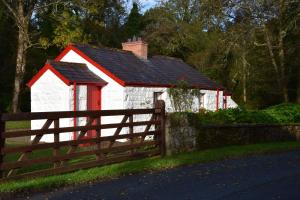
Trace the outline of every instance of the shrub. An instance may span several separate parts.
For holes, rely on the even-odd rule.
[[[180,115],[186,115],[189,119],[190,124],[194,126],[198,127],[202,125],[211,125],[234,124],[248,123],[253,124],[271,124],[294,123],[300,123],[300,105],[294,104],[282,104],[270,107],[266,109],[262,110],[243,110],[238,108],[232,109],[220,110],[217,112],[208,111],[197,113],[185,113]]]
[[[300,105],[298,104],[278,104],[280,105],[273,106],[268,108],[262,111],[266,113],[274,119],[275,119],[277,123],[299,123],[300,121]]]

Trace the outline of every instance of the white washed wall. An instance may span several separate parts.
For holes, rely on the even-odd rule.
[[[163,92],[162,98],[165,102],[166,108],[166,112],[174,112],[175,109],[173,107],[169,96],[166,88],[142,87],[125,87],[124,96],[124,108],[126,109],[135,108],[133,109],[140,108],[153,108],[153,96],[154,92]],[[204,97],[204,105],[205,109],[215,111],[216,109],[216,99],[217,91],[209,90],[200,90],[200,92],[205,94]],[[144,121],[150,119],[150,115],[136,115],[133,121]],[[192,110],[196,113],[199,109],[199,100],[195,97],[193,106]],[[219,109],[221,109],[223,105],[223,92],[219,90]],[[134,132],[140,132],[144,130],[146,126],[141,126],[139,127],[135,127]],[[128,128],[123,131],[128,132]]]
[[[233,100],[231,96],[227,96],[227,108],[234,108],[238,107],[237,103]]]
[[[166,105],[166,112],[174,112],[174,109],[171,103],[171,101],[166,88],[143,87],[125,87],[124,96],[124,107],[125,109],[132,108],[152,108],[153,106],[153,96],[154,92],[163,92],[162,99],[165,101]],[[217,91],[211,90],[200,90],[200,92],[205,94],[204,97],[204,107],[205,109],[215,111],[216,109],[216,99]],[[192,111],[197,112],[199,108],[199,102],[198,98],[195,97],[193,106]],[[222,108],[223,104],[223,91],[219,91],[219,108]]]
[[[87,86],[85,85],[77,85],[76,88],[76,99],[77,99],[76,103],[76,107],[77,111],[82,111],[87,110]],[[70,88],[70,110],[74,111],[74,85],[71,85]],[[82,118],[77,118],[77,122],[76,120],[77,126],[84,126],[86,123],[86,117],[80,117]],[[74,118],[70,119],[70,125],[71,127],[74,126]],[[73,133],[71,133],[72,137],[73,139]],[[78,133],[77,134],[78,136]]]
[[[123,109],[123,99],[124,87],[112,79],[96,67],[83,58],[75,52],[71,50],[60,60],[66,62],[85,63],[91,71],[107,82],[108,84],[102,88],[101,109],[104,110],[119,109]],[[101,120],[102,124],[111,123],[117,123],[121,121],[122,120],[122,116],[113,116],[111,117],[102,117]],[[101,135],[106,136],[110,135],[114,133],[115,129],[105,129],[107,130],[102,130]]]
[[[153,102],[154,98],[153,96],[154,92],[162,92],[162,98],[165,102],[166,108],[166,112],[173,112],[170,99],[167,93],[167,88],[162,88],[142,87],[125,87],[124,94],[124,109],[130,109],[149,108],[153,108]],[[144,115],[135,115],[133,120],[136,121],[146,121],[150,119],[152,115],[146,114]],[[134,132],[142,132],[145,130],[146,126],[137,126],[139,127],[134,127]],[[123,133],[128,133],[128,129],[126,127],[123,131]],[[150,130],[154,130],[154,126],[152,126]]]
[[[204,108],[211,111],[216,111],[217,107],[216,105],[217,97],[217,91],[213,90],[200,90],[202,91],[200,92],[205,94],[204,99]],[[219,109],[222,109],[223,107],[223,91],[219,91]]]
[[[70,101],[69,97],[70,95],[70,91],[69,86],[62,81],[54,74],[49,70],[48,70],[35,82],[31,88],[31,112],[40,112],[63,111],[70,111]],[[46,121],[44,120],[31,120],[31,129],[40,129]],[[42,136],[41,141],[48,142],[53,142],[54,138],[52,133]],[[71,119],[60,119],[59,124],[60,122],[60,127],[68,127]],[[65,133],[60,135],[60,140],[67,140],[71,139],[69,134]],[[50,127],[53,128],[53,123]],[[32,139],[35,137],[33,135]]]

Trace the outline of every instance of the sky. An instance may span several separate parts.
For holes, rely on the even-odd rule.
[[[137,0],[141,5],[141,12],[144,12],[149,9],[153,7],[154,7],[157,2],[157,0]],[[136,0],[128,0],[128,5],[127,3],[128,7],[127,5],[128,8],[127,8],[130,12],[130,10],[132,6],[132,2]]]

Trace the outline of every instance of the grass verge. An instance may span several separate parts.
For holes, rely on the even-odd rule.
[[[4,193],[9,192],[15,192],[37,190],[63,186],[68,185],[73,185],[97,180],[101,180],[139,172],[163,170],[183,165],[199,163],[239,157],[247,155],[284,151],[298,149],[300,148],[300,142],[281,142],[279,143],[268,143],[256,144],[241,146],[232,146],[214,149],[210,149],[201,151],[179,154],[162,158],[160,157],[155,157],[132,161],[125,162],[106,166],[77,171],[72,173],[26,180],[26,179],[19,180],[0,183],[0,192]]]
[[[26,129],[30,129],[30,121],[9,121],[7,122],[6,123],[6,130],[15,130]]]

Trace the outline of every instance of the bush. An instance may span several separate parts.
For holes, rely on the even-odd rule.
[[[272,124],[295,123],[300,123],[300,105],[296,104],[281,104],[279,105],[270,107],[266,109],[262,110],[243,110],[239,108],[232,109],[220,110],[217,112],[208,111],[204,111],[199,113],[177,113],[172,115],[177,115],[177,122],[174,122],[174,124],[180,124],[180,116],[182,115],[187,116],[191,125],[198,127],[204,125],[211,125],[234,124],[243,124],[247,123],[254,124]]]
[[[277,123],[299,123],[300,121],[300,105],[298,104],[278,104],[280,105],[273,106],[268,108],[262,111],[264,112],[268,115],[275,119]]]

